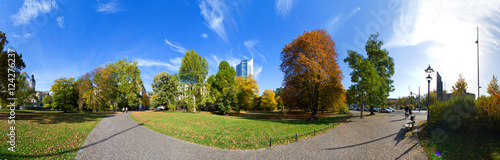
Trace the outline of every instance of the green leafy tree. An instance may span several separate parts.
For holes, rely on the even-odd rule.
[[[456,96],[456,95],[460,95],[465,94],[468,87],[468,85],[463,77],[461,73],[459,74],[459,78],[458,80],[453,87],[453,91],[452,94]]]
[[[236,87],[236,82],[235,80],[236,72],[233,67],[230,66],[228,62],[224,60],[224,61],[220,62],[219,66],[218,71],[215,77],[216,79],[215,83],[215,87],[217,90],[218,94],[217,101],[217,105],[220,110],[225,114],[230,113],[233,107],[236,105],[237,101],[237,93],[238,91]]]
[[[101,106],[111,106],[115,107],[114,102],[116,102],[116,98],[119,94],[117,89],[118,87],[117,79],[115,78],[116,74],[114,68],[110,67],[104,67],[97,71],[94,77],[95,89],[94,91],[96,95],[95,97],[98,103],[98,112],[101,112]],[[115,110],[114,107],[113,110]]]
[[[217,88],[216,83],[216,79],[215,75],[211,74],[207,80],[206,84],[208,92],[207,95],[208,93],[207,99],[207,103],[210,105],[211,109],[209,110],[213,110],[215,108],[212,108],[216,103],[217,101],[217,97],[221,96],[220,95],[220,93]]]
[[[394,91],[393,81],[391,78],[394,73],[394,62],[393,58],[389,56],[389,52],[385,49],[382,49],[383,42],[378,39],[379,33],[375,34],[371,34],[365,46],[368,57],[366,59],[360,54],[355,51],[348,50],[348,57],[343,61],[349,63],[349,67],[354,70],[350,73],[351,80],[354,84],[349,88],[350,92],[348,96],[349,101],[357,102],[363,104],[363,109],[365,104],[369,104],[371,114],[374,114],[373,106],[385,106],[387,103],[387,98],[390,92]],[[355,98],[351,97],[355,94]]]
[[[179,69],[179,76],[181,81],[188,84],[189,88],[190,94],[193,100],[193,112],[196,112],[196,97],[195,95],[198,90],[195,88],[200,87],[202,87],[202,85],[206,78],[208,73],[208,64],[205,58],[201,56],[196,52],[192,50],[191,51],[187,51],[185,55],[182,60],[181,66]]]
[[[29,86],[29,75],[25,72],[23,72],[19,75],[17,75],[16,80],[17,82],[15,94],[17,99],[16,98],[15,105],[18,106],[23,106],[21,105],[27,106],[31,106],[33,102],[34,103],[38,103],[39,101],[35,94],[35,90]]]
[[[374,96],[373,96],[371,100],[370,111],[373,116],[374,112],[373,107],[379,105],[383,106],[387,105],[387,98],[390,92],[394,91],[393,81],[391,78],[394,74],[394,62],[393,58],[389,56],[389,52],[385,49],[382,49],[383,42],[380,40],[378,40],[379,33],[371,34],[368,41],[366,42],[365,49],[368,55],[368,59],[374,63],[377,72],[379,76],[379,84],[378,89]]]
[[[45,108],[46,108],[50,109],[51,107],[52,100],[51,96],[47,95],[45,95],[42,100],[43,103]]]
[[[4,47],[8,42],[4,32],[0,32],[0,63],[0,102],[4,103],[0,105],[4,106],[8,103],[7,98],[12,97],[12,98],[16,97],[14,90],[9,90],[9,84],[14,84],[15,86],[19,85],[14,75],[20,75],[21,72],[26,66],[22,58],[22,54],[19,54],[15,51],[10,52],[4,51]]]
[[[76,110],[78,95],[78,94],[75,89],[75,83],[74,78],[60,78],[55,80],[53,85],[52,85],[50,90],[53,94],[53,101],[52,105],[54,109],[59,109],[65,112],[77,111]]]
[[[494,74],[492,79],[488,85],[487,92],[488,94],[492,95],[496,94],[500,92],[499,85],[497,81],[497,78]]]
[[[176,98],[179,94],[178,85],[179,87],[179,79],[177,74],[171,75],[168,73],[164,71],[163,71],[154,76],[153,81],[152,87],[153,91],[156,96],[155,100],[158,105],[161,105],[166,106],[170,104],[175,104]]]
[[[357,53],[356,51],[348,50],[348,57],[343,61],[348,63],[350,68],[352,69],[352,72],[350,73],[352,85],[348,88],[355,96],[353,100],[355,102],[362,105],[361,112],[363,111],[365,104],[371,104],[371,100],[376,99],[372,97],[377,95],[379,85],[380,81],[379,75],[377,73],[374,63],[368,59],[364,58],[361,54]],[[362,118],[363,113],[360,117]]]
[[[76,87],[78,94],[78,99],[77,103],[79,108],[78,108],[80,112],[83,112],[84,108],[84,106],[88,100],[87,99],[85,96],[85,95],[88,91],[91,95],[93,91],[93,86],[92,81],[89,76],[88,74],[84,74],[83,76],[76,81]],[[89,105],[88,103],[87,105]]]
[[[283,90],[284,88],[283,87],[279,87],[278,89],[277,87],[275,91],[276,97],[281,96],[282,92],[283,94]]]
[[[261,107],[264,109],[272,111],[273,110],[277,108],[277,103],[275,99],[275,92],[271,90],[265,90],[262,96],[261,101]]]
[[[140,76],[141,70],[140,70],[136,61],[127,61],[127,59],[123,59],[114,63],[110,63],[106,64],[106,68],[111,68],[113,81],[112,82],[116,83],[116,90],[111,94],[117,94],[110,96],[114,98],[114,102],[121,101],[118,103],[130,105],[136,105],[140,104],[141,98],[140,92],[142,91],[143,82]]]

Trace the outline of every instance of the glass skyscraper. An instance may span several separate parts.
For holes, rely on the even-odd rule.
[[[252,59],[248,61],[249,60],[243,60],[236,66],[236,70],[237,74],[236,76],[244,76],[242,77],[247,78],[251,73],[253,76],[253,57]]]

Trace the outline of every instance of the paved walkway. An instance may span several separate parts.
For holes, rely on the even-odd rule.
[[[287,145],[278,146],[271,148],[256,150],[241,151],[223,150],[208,147],[179,140],[153,131],[137,123],[130,118],[128,113],[119,113],[106,118],[99,122],[86,140],[76,159],[427,159],[416,138],[410,134],[407,136],[404,135],[405,131],[402,126],[406,121],[401,111],[393,113],[379,113],[373,116],[367,116],[363,119],[359,118],[359,111],[352,111],[354,117],[350,121],[345,123],[318,136]],[[419,113],[416,111],[417,121],[425,119],[425,112]]]

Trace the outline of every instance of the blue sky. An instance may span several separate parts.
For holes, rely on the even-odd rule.
[[[27,66],[25,71],[36,76],[38,90],[49,90],[55,79],[62,77],[78,77],[99,66],[125,58],[138,62],[146,90],[151,91],[152,78],[161,71],[177,73],[183,56],[186,50],[194,50],[207,59],[209,63],[209,74],[216,74],[219,61],[226,60],[234,67],[240,60],[254,58],[254,71],[261,93],[266,89],[274,90],[282,85],[283,73],[278,69],[281,62],[279,56],[283,47],[305,31],[317,29],[326,29],[336,42],[339,63],[344,75],[343,85],[347,88],[351,85],[349,75],[351,71],[343,61],[349,48],[364,54],[364,45],[370,34],[378,32],[391,56],[395,59],[394,91],[389,97],[408,96],[408,88],[415,92],[421,87],[421,93],[426,93],[427,84],[424,70],[430,64],[443,78],[447,91],[457,81],[459,73],[463,74],[469,85],[468,92],[477,93],[476,27],[479,26],[480,52],[480,76],[481,94],[486,94],[486,88],[493,74],[500,75],[498,60],[500,60],[500,1],[496,0],[475,2],[476,1],[395,1],[391,0],[373,1],[299,1],[295,0],[257,1],[226,1],[212,0],[190,1],[134,1],[112,0],[83,1],[67,0],[58,1],[50,0],[34,0],[16,1],[0,0],[0,30],[6,33],[9,41],[8,47],[22,53]],[[435,78],[431,83],[431,90],[436,87]]]

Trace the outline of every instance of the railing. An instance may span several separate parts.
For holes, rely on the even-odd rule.
[[[276,137],[270,137],[269,142],[270,145],[268,146],[272,147],[272,139],[277,139],[287,137],[295,136],[295,142],[297,142],[299,134],[300,135],[302,135],[310,133],[315,133],[312,135],[316,136],[316,132],[319,131],[321,131],[327,128],[333,127],[331,128],[337,127],[339,123],[334,123],[330,126],[329,126],[313,130],[312,130],[305,132],[293,134],[287,135]]]

